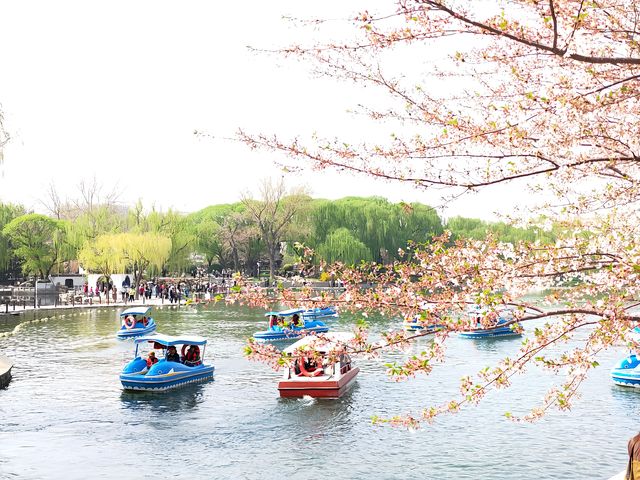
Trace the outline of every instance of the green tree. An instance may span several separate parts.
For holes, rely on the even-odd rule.
[[[13,219],[25,214],[24,206],[18,205],[0,203],[0,271],[5,271],[9,266],[10,262],[14,255],[9,239],[2,232],[4,226],[13,220]]]
[[[364,243],[360,241],[346,228],[339,228],[331,233],[318,248],[317,254],[329,263],[340,262],[349,265],[359,264],[362,261],[371,261],[372,257],[370,249]]]
[[[27,274],[34,274],[41,278],[46,278],[51,272],[55,266],[66,260],[62,255],[62,248],[66,233],[64,223],[40,214],[31,213],[16,218],[4,226],[2,233],[11,242],[16,256],[21,259],[23,272]]]
[[[145,272],[151,268],[161,269],[167,260],[171,252],[171,240],[165,236],[155,233],[147,232],[145,233],[131,233],[109,234],[98,237],[94,242],[87,243],[81,251],[79,256],[84,267],[91,271],[107,275],[119,270],[129,269],[134,276],[136,291]]]
[[[441,220],[433,208],[419,203],[409,204],[394,204],[380,197],[348,197],[335,201],[313,202],[311,218],[315,234],[313,239],[308,240],[309,244],[318,247],[324,243],[329,236],[338,229],[345,228],[370,251],[367,257],[379,262],[388,262],[395,258],[398,248],[406,248],[408,241],[426,242],[443,231]]]
[[[527,228],[518,228],[503,222],[487,222],[477,219],[462,217],[459,216],[450,218],[445,227],[452,233],[453,240],[460,238],[479,240],[485,240],[489,234],[494,235],[500,241],[514,244],[521,241],[533,242],[538,241],[544,244],[550,244],[554,242],[558,235],[558,231],[545,231],[538,227],[534,226]]]
[[[78,253],[78,260],[85,270],[95,273],[100,273],[106,277],[110,277],[114,273],[124,272],[128,265],[128,262],[124,255],[120,234],[106,234],[98,237],[94,240],[90,242],[86,242],[84,246]],[[109,300],[109,296],[107,296],[107,303]]]
[[[207,263],[208,271],[211,271],[214,264],[221,261],[223,248],[220,235],[221,227],[215,220],[208,218],[194,225],[196,239],[195,246],[197,252],[204,256]]]

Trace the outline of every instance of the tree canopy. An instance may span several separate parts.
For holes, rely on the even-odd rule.
[[[63,222],[55,220],[43,215],[32,213],[15,218],[5,225],[2,231],[2,235],[9,239],[14,250],[15,255],[21,259],[23,271],[28,274],[34,274],[45,279],[51,272],[55,266],[67,259],[62,256],[62,247],[65,237],[65,230]]]
[[[0,272],[7,270],[14,255],[14,253],[10,243],[9,238],[2,233],[4,226],[10,222],[15,218],[24,214],[25,212],[23,207],[19,205],[8,204],[0,203]]]

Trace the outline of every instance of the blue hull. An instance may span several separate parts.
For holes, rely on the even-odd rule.
[[[640,359],[634,354],[633,354],[617,362],[610,374],[614,383],[618,385],[640,388],[640,363]]]
[[[425,331],[425,333],[434,333],[444,327],[441,325],[430,325],[426,326],[420,325],[416,323],[404,323],[404,330],[409,331]]]
[[[162,391],[180,387],[190,384],[213,380],[215,367],[208,365],[201,365],[196,367],[183,367],[189,370],[184,370],[176,372],[154,375],[153,368],[146,374],[138,373],[121,373],[120,380],[124,389],[128,390],[149,391]]]
[[[157,326],[154,320],[152,318],[146,327],[142,326],[141,322],[138,322],[134,328],[128,329],[123,325],[120,330],[118,330],[116,334],[118,338],[129,338],[147,334],[152,332],[156,330]],[[141,325],[140,327],[136,326]]]
[[[296,339],[301,337],[309,333],[325,333],[329,331],[329,327],[325,326],[314,327],[299,329],[284,329],[280,331],[275,331],[269,330],[255,333],[253,337],[255,340],[268,342],[273,341]]]
[[[475,339],[482,338],[494,338],[498,337],[519,336],[523,334],[515,332],[509,328],[496,328],[498,329],[486,330],[479,330],[467,331],[459,332],[459,336],[463,338]]]
[[[612,372],[611,375],[613,382],[618,385],[623,386],[631,387],[640,388],[640,373],[637,373],[634,375],[623,376],[623,375],[616,374]]]

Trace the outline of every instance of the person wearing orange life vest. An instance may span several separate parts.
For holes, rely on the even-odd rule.
[[[146,361],[147,363],[147,367],[150,368],[151,368],[152,365],[158,362],[158,360],[155,355],[155,353],[154,351],[150,351],[148,355],[148,357]]]
[[[190,345],[185,354],[184,351],[184,346],[182,351],[183,355],[183,363],[188,366],[195,366],[201,364],[200,357],[200,351],[198,345]]]

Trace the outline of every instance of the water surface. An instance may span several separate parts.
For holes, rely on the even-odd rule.
[[[572,413],[553,414],[534,424],[516,424],[502,417],[507,410],[522,415],[538,402],[556,378],[537,369],[518,377],[509,391],[491,395],[480,406],[440,418],[416,431],[370,425],[371,415],[418,414],[421,409],[454,397],[460,378],[517,351],[519,339],[474,340],[451,338],[448,349],[449,360],[431,375],[396,384],[385,375],[384,361],[401,360],[404,354],[386,354],[382,360],[358,360],[361,372],[354,388],[340,400],[280,399],[276,388],[280,374],[261,364],[249,362],[241,355],[245,339],[266,324],[261,310],[221,305],[209,308],[155,309],[159,330],[166,334],[193,333],[209,337],[206,357],[216,365],[215,381],[162,393],[124,393],[117,376],[133,352],[133,343],[114,337],[119,324],[115,309],[70,312],[31,321],[32,317],[0,319],[0,351],[14,360],[14,378],[8,389],[0,391],[0,479],[164,478],[273,479],[279,478],[468,479],[574,479],[607,478],[626,466],[626,441],[639,430],[640,392],[612,385],[608,373],[610,366],[627,352],[623,348],[606,351],[599,359],[601,366],[590,376]],[[373,334],[401,325],[397,319],[370,318]],[[345,315],[331,323],[334,330],[347,330],[355,318]],[[413,346],[416,352],[430,340],[422,339]]]

